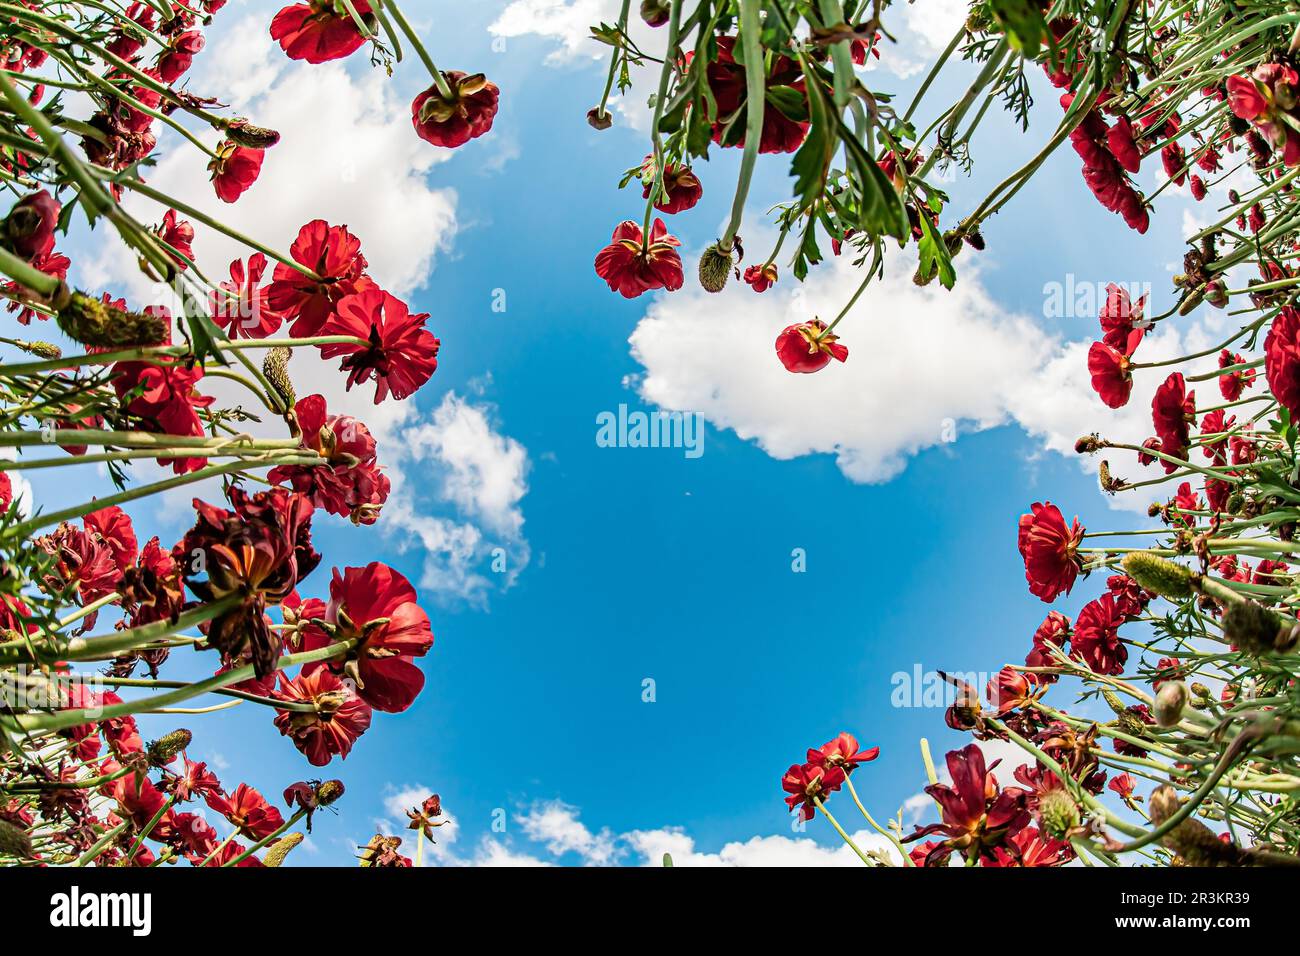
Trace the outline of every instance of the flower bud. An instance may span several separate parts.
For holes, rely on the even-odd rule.
[[[284,403],[286,408],[292,409],[296,403],[296,392],[288,371],[288,363],[293,351],[286,347],[280,346],[270,350],[263,359],[263,373]]]
[[[1189,694],[1186,685],[1179,681],[1167,681],[1162,683],[1156,695],[1152,712],[1158,726],[1165,728],[1171,728],[1177,725],[1189,700]]]
[[[1225,639],[1244,652],[1256,656],[1274,652],[1287,652],[1295,647],[1300,626],[1288,625],[1274,612],[1251,600],[1232,602],[1224,611],[1222,625]]]
[[[1103,444],[1098,433],[1093,433],[1082,436],[1077,440],[1074,447],[1077,454],[1087,454],[1094,453],[1102,448]]]
[[[0,244],[17,256],[28,261],[50,252],[54,245],[54,232],[60,218],[61,204],[43,189],[19,200],[0,224]]]
[[[303,842],[305,836],[300,832],[295,831],[284,836],[269,847],[262,860],[263,867],[280,867],[290,851]]]
[[[640,7],[640,13],[643,20],[648,26],[656,28],[664,25],[670,19],[670,5],[663,0],[642,0]]]
[[[43,359],[58,359],[62,357],[63,353],[59,346],[44,341],[24,342],[22,346],[28,353]]]
[[[255,149],[267,149],[277,144],[280,139],[280,134],[274,130],[253,125],[247,119],[237,118],[230,121],[225,127],[226,137],[237,145]]]
[[[317,789],[318,806],[327,806],[335,802],[344,795],[344,787],[342,781],[336,779],[322,782]]]
[[[150,763],[158,767],[165,766],[190,745],[193,736],[189,730],[182,728],[169,733],[148,745],[147,752]]]
[[[609,129],[613,123],[612,114],[603,110],[599,107],[594,107],[587,112],[587,122],[593,128],[599,130]]]
[[[1145,589],[1172,600],[1184,600],[1192,596],[1192,574],[1187,568],[1158,556],[1143,552],[1131,552],[1123,558],[1121,564],[1126,573]]]
[[[963,240],[976,251],[983,251],[986,247],[985,240],[978,228],[968,230],[963,232]]]
[[[4,820],[0,820],[0,856],[6,856],[21,859],[29,859],[32,855],[32,847],[30,837],[27,831]]]
[[[1247,855],[1238,847],[1230,843],[1225,843],[1208,827],[1199,821],[1188,818],[1172,829],[1162,840],[1163,844],[1183,858],[1189,866],[1215,866],[1242,865],[1247,859]],[[1151,823],[1160,827],[1178,812],[1182,802],[1173,786],[1163,785],[1153,791],[1148,801]]]
[[[128,312],[106,304],[101,300],[79,292],[72,292],[66,305],[59,309],[57,319],[58,326],[68,336],[81,344],[97,348],[112,349],[156,345],[166,340],[167,328],[162,318],[143,312]]]
[[[1038,806],[1039,820],[1045,833],[1055,839],[1061,840],[1066,839],[1070,831],[1081,824],[1078,806],[1068,792],[1063,789],[1051,789],[1039,795]]]
[[[722,250],[720,243],[715,243],[707,248],[702,255],[699,262],[699,280],[702,287],[710,293],[717,293],[722,291],[730,277],[733,268],[731,254]]]

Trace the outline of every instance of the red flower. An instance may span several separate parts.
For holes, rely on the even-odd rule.
[[[986,697],[996,708],[996,714],[1000,717],[1023,708],[1037,698],[1038,684],[1037,675],[1022,672],[1008,665],[1002,668],[996,676],[989,681],[986,687]]]
[[[230,280],[220,283],[219,290],[210,294],[210,305],[213,321],[232,338],[264,339],[278,331],[284,321],[283,316],[268,305],[269,287],[258,288],[267,266],[267,259],[260,251],[249,257],[246,270],[243,260],[237,259],[231,262],[229,268]]]
[[[1136,581],[1126,575],[1118,574],[1107,578],[1107,589],[1114,595],[1117,609],[1126,619],[1135,619],[1141,616],[1153,595],[1140,586]]]
[[[335,312],[321,332],[328,335],[345,335],[367,340],[369,345],[333,344],[319,346],[323,358],[344,357],[340,367],[348,371],[347,389],[373,378],[376,384],[375,404],[382,402],[391,393],[396,400],[405,400],[425,384],[436,370],[440,341],[424,327],[428,313],[411,314],[404,302],[376,287],[341,299]]]
[[[788,153],[797,150],[805,138],[809,127],[805,83],[802,72],[796,61],[786,56],[778,55],[773,57],[766,74],[767,101],[764,105],[764,119],[759,149],[760,153]],[[717,106],[717,118],[712,127],[714,142],[727,147],[744,145],[746,125],[743,113],[747,106],[746,68],[736,62],[733,52],[736,38],[724,36],[717,39],[718,59],[707,67],[706,78]],[[795,112],[795,119],[785,114],[783,109]],[[779,100],[772,94],[778,90],[783,94]]]
[[[1134,789],[1135,780],[1129,773],[1124,773],[1112,778],[1109,782],[1108,788],[1120,796],[1123,801],[1127,802],[1131,799]]]
[[[797,323],[784,329],[777,338],[775,346],[777,356],[787,371],[794,373],[813,373],[825,367],[833,358],[840,362],[846,361],[849,349],[838,342],[838,337],[827,331],[826,325],[817,318],[809,322]]]
[[[441,74],[452,94],[450,98],[444,96],[435,84],[417,96],[412,104],[412,120],[417,136],[436,146],[455,148],[485,134],[491,129],[499,104],[499,89],[482,74],[467,75],[459,71],[446,71]]]
[[[291,681],[282,672],[279,676],[281,686],[275,696],[284,701],[312,704],[314,711],[277,710],[274,723],[283,735],[288,736],[313,766],[326,766],[335,754],[345,759],[356,740],[370,727],[372,708],[359,698],[329,669],[319,669],[309,673],[304,673]]]
[[[1255,68],[1250,75],[1229,77],[1226,82],[1229,107],[1236,116],[1252,122],[1274,147],[1282,147],[1285,166],[1300,165],[1300,138],[1289,125],[1296,117],[1298,74],[1291,67],[1277,63],[1266,63]]]
[[[666,214],[674,214],[688,210],[694,207],[702,197],[703,190],[701,182],[690,167],[668,163],[664,169],[661,193],[655,204],[656,209]],[[643,185],[643,198],[648,199],[654,186],[655,168],[653,156],[647,156],[642,167],[641,178]]]
[[[776,283],[778,278],[778,270],[774,264],[769,263],[764,265],[754,265],[747,268],[744,273],[743,278],[756,292],[761,293],[766,291]]]
[[[376,444],[365,424],[347,416],[329,416],[323,396],[311,395],[298,401],[293,412],[301,435],[303,447],[317,452],[328,461],[328,466],[279,466],[268,473],[268,480],[275,484],[290,483],[295,490],[310,497],[314,505],[337,515],[349,517],[357,524],[374,524],[388,495],[391,484],[376,463]]]
[[[825,800],[829,794],[838,790],[846,778],[845,771],[839,766],[828,767],[820,764],[807,763],[802,765],[795,764],[790,767],[782,778],[782,788],[789,795],[784,799],[792,813],[798,806],[802,820],[810,820],[816,815],[816,800]]]
[[[1126,646],[1119,640],[1118,627],[1127,620],[1122,609],[1116,605],[1114,597],[1110,592],[1087,604],[1080,612],[1074,626],[1072,645],[1075,656],[1081,659],[1096,673],[1104,675],[1121,674],[1128,655]]]
[[[1220,375],[1218,380],[1221,393],[1226,401],[1235,402],[1240,398],[1244,390],[1253,386],[1256,376],[1255,368],[1239,370]],[[1234,365],[1245,364],[1246,360],[1242,355],[1231,353],[1228,349],[1224,349],[1220,354],[1218,363],[1220,370]]]
[[[1093,342],[1088,353],[1088,364],[1092,386],[1106,406],[1117,410],[1127,404],[1132,391],[1131,352],[1118,350],[1103,342]],[[1132,333],[1139,341],[1142,334],[1140,330]]]
[[[216,147],[216,156],[209,164],[208,168],[212,174],[212,179],[218,198],[227,203],[233,203],[258,179],[264,158],[264,150],[238,145],[228,140],[224,140]]]
[[[1076,517],[1071,525],[1067,526],[1059,509],[1049,502],[1032,504],[1031,512],[1020,517],[1018,531],[1018,548],[1024,562],[1030,592],[1045,602],[1053,601],[1061,594],[1070,592],[1081,567],[1077,552],[1085,531]]]
[[[843,769],[847,775],[863,763],[875,760],[879,754],[879,747],[874,747],[867,750],[860,750],[856,737],[846,732],[842,732],[835,738],[816,749],[808,749],[807,760],[809,764],[828,768],[837,767]]]
[[[114,367],[113,386],[126,411],[140,420],[140,430],[160,432],[168,435],[203,437],[205,432],[197,411],[211,405],[215,398],[199,394],[196,387],[205,372],[200,364],[188,365],[181,359],[156,355],[149,362],[132,360],[117,363]],[[205,464],[205,458],[159,459],[159,465],[170,465],[177,474],[196,470]],[[166,316],[169,329],[171,316]],[[155,311],[155,307],[150,307],[145,311]]]
[[[1025,660],[1025,667],[1060,667],[1060,661],[1053,656],[1048,645],[1063,648],[1069,639],[1071,626],[1069,618],[1060,612],[1053,610],[1046,617],[1033,636],[1031,649]],[[1056,683],[1060,676],[1055,674],[1040,673],[1035,675],[1040,684]]]
[[[1099,320],[1103,333],[1102,341],[1114,349],[1127,352],[1130,356],[1136,348],[1136,343],[1129,349],[1129,345],[1134,328],[1143,326],[1143,315],[1146,298],[1142,296],[1135,304],[1126,289],[1111,282],[1106,289],[1106,300],[1099,314]]]
[[[54,233],[59,221],[61,205],[47,190],[42,190],[26,195],[16,203],[0,225],[0,243],[12,253],[29,262],[39,257],[47,256],[53,251],[55,243]]]
[[[361,568],[346,568],[342,574],[335,568],[325,620],[334,626],[336,637],[330,638],[319,628],[309,627],[304,634],[304,649],[320,648],[343,638],[354,638],[359,642],[344,658],[304,665],[304,673],[326,666],[337,674],[345,674],[353,680],[361,699],[379,711],[397,714],[409,708],[423,687],[424,677],[412,660],[426,654],[434,641],[428,616],[419,606],[415,590],[401,574],[378,561]]]
[[[1187,392],[1183,375],[1179,373],[1172,373],[1156,391],[1153,398],[1152,409],[1154,427],[1161,444],[1161,452],[1169,457],[1185,459],[1189,437],[1189,424],[1194,421],[1195,409],[1194,392]]]
[[[168,254],[181,270],[186,269],[194,257],[192,243],[195,237],[195,230],[188,220],[178,220],[176,211],[169,209],[165,214],[161,225],[155,228],[154,234],[170,247]]]
[[[204,36],[198,29],[190,29],[171,37],[168,42],[168,46],[161,54],[157,63],[158,78],[163,82],[170,85],[180,78],[190,69],[193,59],[204,47]]]
[[[315,64],[348,56],[364,44],[365,39],[348,11],[330,0],[311,0],[311,2],[294,4],[281,9],[272,20],[270,34],[279,44],[289,58]],[[368,27],[373,27],[375,20],[368,0],[353,0],[352,6]]]
[[[1107,143],[1109,150],[1123,169],[1130,173],[1136,173],[1140,170],[1141,160],[1141,151],[1137,145],[1131,124],[1127,117],[1119,116],[1107,132]]]
[[[99,537],[109,549],[115,563],[121,569],[136,562],[138,550],[137,538],[130,518],[120,507],[111,506],[86,514],[83,519],[83,525],[87,533],[91,533]]]
[[[1290,307],[1284,307],[1272,323],[1264,344],[1266,377],[1270,388],[1279,402],[1288,409],[1293,419],[1300,418],[1300,310]]]
[[[988,770],[980,747],[973,743],[958,751],[949,752],[945,757],[952,784],[932,784],[924,789],[939,805],[942,822],[917,829],[907,840],[913,840],[936,833],[943,833],[947,838],[933,849],[926,859],[926,866],[940,863],[955,851],[968,860],[993,859],[995,850],[1029,822],[1030,815],[1026,805],[1026,791],[1015,787],[1000,789],[996,780]]]
[[[183,767],[181,773],[167,777],[164,781],[164,789],[172,793],[177,802],[185,802],[201,797],[206,800],[209,795],[222,793],[219,779],[208,770],[205,762],[193,762],[183,756]]]
[[[225,817],[245,837],[257,841],[269,836],[283,826],[284,822],[279,810],[266,801],[257,790],[241,783],[229,797],[210,792],[206,797],[206,803],[211,809]]]
[[[268,292],[268,304],[271,309],[295,320],[289,332],[293,337],[311,337],[319,334],[343,297],[378,288],[365,273],[368,263],[360,249],[360,241],[343,226],[331,226],[323,220],[318,219],[303,225],[290,249],[291,258],[318,277],[313,279],[283,262],[276,265]]]
[[[648,242],[644,241],[642,228],[635,222],[628,220],[623,222],[614,230],[611,243],[596,256],[595,269],[598,275],[607,282],[610,288],[627,298],[635,298],[648,291],[661,288],[674,292],[681,288],[684,280],[682,262],[676,247],[681,244],[676,237],[669,235],[662,219],[655,219]]]

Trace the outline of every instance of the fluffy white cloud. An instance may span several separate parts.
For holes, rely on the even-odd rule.
[[[453,833],[447,840],[439,830],[439,846],[432,851],[426,846],[426,860],[433,865],[464,866],[550,866],[560,864],[567,855],[589,866],[624,865],[661,867],[665,853],[671,854],[674,866],[724,867],[797,866],[862,866],[862,862],[848,845],[823,846],[809,837],[763,836],[727,843],[716,854],[698,850],[694,838],[678,826],[616,834],[605,828],[595,833],[581,821],[578,809],[559,800],[536,802],[513,817],[530,846],[519,846],[513,837],[483,837],[466,855],[457,854],[451,845],[456,841]],[[416,804],[428,794],[419,787],[394,788],[390,784],[386,806],[393,819],[374,821],[379,831],[400,834],[407,800],[413,797]],[[860,830],[850,835],[863,851],[883,853],[900,865],[899,854],[886,839],[872,831]],[[407,837],[403,852],[410,856],[414,851],[414,843]]]
[[[850,360],[812,375],[790,375],[777,363],[773,344],[783,327],[818,316],[833,317],[861,277],[847,261],[836,259],[814,272],[803,286],[788,282],[759,297],[738,282],[716,297],[695,289],[656,300],[630,337],[633,355],[646,368],[638,386],[643,398],[668,409],[700,412],[719,428],[729,428],[781,460],[813,453],[833,453],[845,475],[858,482],[882,482],[899,474],[910,454],[945,440],[957,422],[978,430],[1005,422],[1018,378],[1047,360],[1051,345],[1027,317],[1008,315],[986,295],[975,274],[968,270],[953,291],[913,285],[906,261],[899,256],[884,279],[873,284],[838,329],[850,351]]]
[[[554,64],[600,58],[608,53],[608,48],[591,40],[589,28],[602,22],[617,23],[621,5],[620,0],[512,0],[488,29],[493,35],[508,38],[532,35],[555,41],[559,47],[548,56],[548,62]],[[641,23],[640,16],[635,16],[635,23]]]

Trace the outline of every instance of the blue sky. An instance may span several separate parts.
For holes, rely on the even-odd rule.
[[[239,95],[256,122],[287,116],[263,177],[233,213],[284,247],[308,208],[359,233],[377,279],[411,300],[443,342],[438,374],[407,408],[374,410],[364,396],[348,407],[377,429],[402,505],[376,528],[358,530],[322,514],[314,530],[327,564],[303,590],[323,592],[329,566],[387,560],[420,585],[436,634],[423,695],[405,715],[378,715],[349,758],[324,769],[348,786],[337,816],[323,814],[297,864],[338,864],[423,791],[437,791],[457,823],[432,859],[443,862],[643,862],[670,847],[686,863],[836,861],[837,837],[821,820],[794,834],[781,799],[780,774],[806,750],[847,729],[883,754],[854,779],[878,817],[893,815],[925,782],[916,741],[929,736],[937,755],[966,741],[943,726],[942,709],[891,707],[891,675],[914,668],[990,672],[1022,655],[1047,608],[1027,593],[1014,539],[1017,514],[1046,496],[1099,528],[1146,520],[1110,506],[1068,448],[1085,429],[1127,436],[1143,427],[1142,383],[1126,415],[1111,414],[1088,394],[1082,359],[1096,316],[1043,316],[1046,283],[1150,282],[1162,307],[1190,201],[1165,192],[1147,238],[1136,237],[1087,195],[1074,153],[1063,149],[986,231],[987,253],[961,256],[957,293],[913,289],[905,253],[840,327],[851,359],[816,376],[788,376],[770,353],[778,330],[848,297],[854,277],[829,266],[798,296],[784,261],[779,286],[760,299],[746,287],[624,302],[595,277],[591,261],[620,219],[640,217],[641,195],[616,183],[646,152],[633,101],[612,130],[598,134],[584,123],[604,72],[568,24],[616,2],[408,3],[443,68],[485,71],[503,90],[493,133],[448,156],[415,141],[401,113],[423,81],[417,62],[406,62],[386,88],[359,55],[345,66],[297,67],[260,48],[241,61]],[[250,705],[189,722],[196,735],[192,756],[213,761],[230,787],[243,780],[270,794],[315,772],[271,726],[271,715]],[[1060,111],[1046,83],[1037,83],[1036,125],[1026,136],[995,108],[973,142],[978,174],[947,186],[965,209],[1045,140]],[[677,449],[598,448],[595,416],[623,405],[697,412],[709,421],[700,458]],[[697,252],[715,238],[730,202],[736,156],[714,153],[701,206],[670,221],[691,272]],[[274,5],[248,0],[222,10],[194,79],[221,74],[270,19]],[[788,195],[785,157],[760,164],[743,233],[753,262],[768,251],[761,211]],[[140,296],[125,259],[80,236],[73,247],[79,277]],[[930,57],[952,32],[903,7],[897,25],[913,61]],[[206,189],[198,155],[178,151],[157,169],[156,183]],[[170,541],[186,526],[185,495],[135,519]],[[869,74],[873,87],[909,93],[919,80],[906,56]],[[36,484],[33,498],[47,508],[86,485],[68,474]],[[399,144],[383,156],[358,155],[347,122]],[[342,388],[324,368],[295,365],[299,391]],[[323,137],[319,164],[293,166],[293,137]],[[932,109],[960,94],[961,68],[929,94]],[[198,252],[220,273],[224,246],[201,234]],[[1059,606],[1071,612],[1104,585],[1094,577]],[[204,674],[210,659],[172,661],[173,674]],[[507,575],[490,568],[495,547],[507,554]],[[326,90],[320,116],[303,83]],[[806,573],[791,571],[794,548],[806,553]],[[1215,330],[1209,318],[1184,340]],[[859,829],[847,802],[839,818]],[[158,733],[176,718],[148,720]]]

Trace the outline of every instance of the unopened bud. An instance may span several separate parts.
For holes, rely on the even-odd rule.
[[[610,128],[613,123],[612,115],[598,107],[594,107],[587,112],[587,122],[593,128],[599,130],[605,130]]]
[[[288,347],[279,346],[270,350],[263,359],[263,373],[285,404],[286,408],[293,408],[296,403],[296,392],[288,371],[288,365],[292,352]]]
[[[148,745],[147,750],[149,761],[155,766],[161,767],[171,763],[179,754],[189,746],[192,740],[192,735],[189,730],[182,728],[169,733]]]
[[[643,20],[648,26],[657,28],[668,22],[670,15],[670,5],[663,0],[642,0],[640,7],[640,13]]]
[[[43,359],[57,359],[61,358],[63,354],[61,349],[54,344],[43,341],[35,341],[21,343],[20,347],[30,354],[37,356]]]
[[[1224,610],[1222,625],[1225,639],[1244,652],[1256,656],[1276,652],[1286,653],[1296,646],[1300,626],[1294,626],[1286,623],[1274,612],[1251,600],[1235,601]]]
[[[731,275],[733,264],[731,254],[722,250],[720,243],[715,243],[707,248],[700,258],[698,271],[700,284],[707,291],[711,293],[717,293],[722,291]]]
[[[300,832],[295,831],[284,836],[269,847],[262,860],[263,867],[280,867],[290,851],[303,842],[305,836]]]
[[[1080,818],[1078,806],[1068,792],[1063,789],[1051,789],[1040,794],[1038,800],[1039,819],[1045,833],[1054,839],[1065,840],[1072,829],[1079,826]]]
[[[226,127],[227,138],[238,145],[255,149],[266,149],[278,144],[281,135],[275,130],[253,125],[247,119],[239,118],[231,121]]]
[[[327,806],[335,802],[344,795],[344,784],[339,780],[335,779],[321,783],[317,789],[317,798],[319,806]]]
[[[1163,683],[1157,692],[1152,713],[1158,726],[1165,728],[1172,728],[1178,724],[1189,699],[1189,694],[1186,685],[1179,681],[1168,681]]]
[[[101,300],[79,292],[72,292],[68,301],[58,312],[57,323],[64,333],[81,344],[97,348],[112,349],[157,345],[166,339],[167,329],[163,319],[149,313],[124,311],[107,304]]]
[[[1081,454],[1087,454],[1094,453],[1102,448],[1103,444],[1098,433],[1092,433],[1087,435],[1082,436],[1076,440],[1075,449],[1076,453]]]
[[[1126,573],[1145,589],[1172,600],[1184,600],[1192,596],[1192,574],[1187,568],[1158,556],[1144,552],[1131,552],[1122,559],[1122,566]]]
[[[5,820],[0,820],[0,856],[6,856],[21,859],[29,859],[32,855],[32,846],[30,837],[27,831]]]

